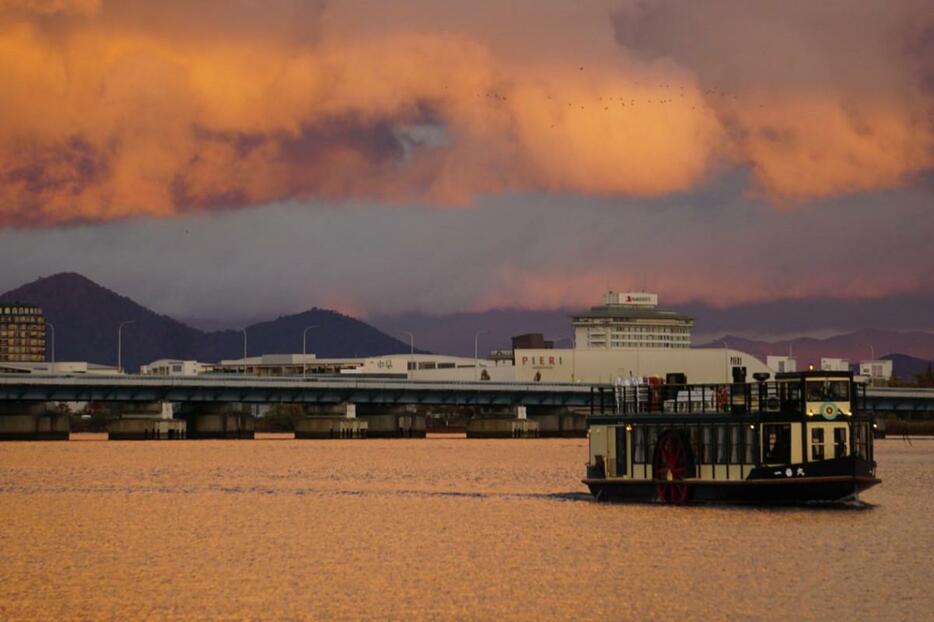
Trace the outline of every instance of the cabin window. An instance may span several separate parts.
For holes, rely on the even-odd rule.
[[[846,443],[847,431],[845,427],[837,427],[833,429],[834,453],[834,457],[841,457],[846,455]]]
[[[730,429],[731,441],[729,463],[732,464],[740,464],[743,462],[742,441],[742,430],[741,426],[732,426]]]
[[[703,462],[709,464],[713,464],[715,460],[716,449],[715,444],[715,437],[712,428],[707,426],[702,429],[703,449]]]
[[[645,429],[640,426],[638,427],[634,427],[632,432],[633,446],[633,462],[643,464],[646,462],[645,457]]]
[[[755,430],[750,426],[744,426],[745,442],[745,464],[754,464],[757,462],[757,458],[754,454],[756,449]]]
[[[627,448],[626,444],[627,440],[625,427],[621,426],[615,429],[616,433],[615,439],[616,443],[616,468],[615,472],[616,476],[626,475],[628,470],[627,457]]]
[[[717,464],[727,464],[729,455],[729,428],[726,426],[717,426],[716,430],[717,442]]]
[[[648,464],[652,463],[654,459],[654,454],[658,438],[658,428],[654,426],[648,426],[646,432],[646,458],[645,462]]]
[[[778,385],[780,401],[780,406],[783,411],[800,411],[802,406],[801,401],[801,386],[799,382],[784,382]]]
[[[690,429],[692,451],[697,462],[701,463],[705,462],[703,432],[703,428],[696,426]]]
[[[809,381],[806,383],[807,401],[849,401],[849,381],[843,380],[841,381]]]
[[[764,456],[764,462],[771,464],[788,464],[791,460],[791,428],[790,424],[768,424],[763,426]]]
[[[823,460],[825,456],[825,449],[824,444],[825,438],[825,432],[824,428],[813,428],[811,431],[811,460]]]
[[[855,453],[865,460],[869,460],[868,449],[869,424],[859,424],[854,426],[855,440]]]

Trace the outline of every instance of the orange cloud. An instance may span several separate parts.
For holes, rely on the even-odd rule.
[[[696,75],[708,103],[715,111],[729,138],[724,145],[733,161],[750,167],[760,191],[772,199],[797,201],[838,194],[899,187],[934,167],[934,57],[934,18],[926,0],[857,3],[841,0],[813,3],[792,3],[776,1],[715,0],[687,4],[673,0],[658,0],[627,7],[615,14],[616,36],[621,45],[645,58],[666,58]]]
[[[484,12],[442,9],[416,1],[397,9],[362,1],[325,9],[314,3],[232,1],[224,4],[136,0],[114,3],[85,0],[8,0],[0,5],[0,78],[8,87],[0,104],[0,226],[40,226],[141,216],[167,216],[192,210],[253,205],[288,199],[366,199],[464,204],[479,194],[524,191],[650,196],[691,189],[723,161],[751,165],[764,193],[797,199],[898,185],[909,175],[932,165],[930,122],[911,116],[917,108],[886,99],[842,107],[838,99],[803,90],[769,100],[721,100],[704,90],[703,73],[676,58],[636,59],[613,41],[606,2],[571,11],[548,2],[517,4],[511,18],[534,27],[512,41],[495,22],[494,3]],[[567,28],[576,19],[587,28]]]
[[[867,299],[915,293],[929,289],[926,279],[915,274],[903,273],[866,281],[866,275],[858,272],[842,276],[838,272],[813,274],[786,282],[773,271],[711,271],[708,265],[677,260],[670,265],[655,265],[643,268],[623,269],[607,269],[587,267],[574,271],[555,270],[537,271],[506,265],[499,270],[488,291],[479,298],[472,311],[509,308],[544,310],[582,308],[599,304],[600,296],[607,291],[638,291],[647,282],[649,291],[660,293],[662,306],[701,301],[713,307],[724,308],[742,304],[794,299],[801,300],[823,299],[829,295],[846,299]]]

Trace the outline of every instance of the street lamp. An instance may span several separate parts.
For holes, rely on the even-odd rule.
[[[52,371],[54,371],[55,359],[55,327],[51,322],[45,321],[46,326],[51,329],[51,355]]]
[[[479,351],[478,347],[479,343],[479,335],[489,332],[485,330],[479,330],[475,335],[475,380],[479,381],[480,377],[479,366]]]
[[[403,334],[408,335],[410,342],[410,355],[408,365],[409,370],[413,370],[414,348],[414,336],[412,332],[406,331],[402,331]]]
[[[309,330],[319,328],[319,325],[312,325],[304,328],[303,333],[303,379],[307,374],[307,334]]]
[[[120,323],[118,327],[118,342],[117,365],[118,373],[123,373],[122,362],[122,331],[123,327],[127,325],[135,322],[135,320],[128,320]]]

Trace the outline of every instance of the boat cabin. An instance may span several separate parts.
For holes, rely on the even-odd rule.
[[[714,500],[735,496],[741,501],[751,493],[757,499],[768,500],[768,490],[736,485],[776,480],[811,481],[815,478],[859,475],[874,479],[871,420],[860,408],[865,396],[865,385],[855,382],[850,372],[811,371],[779,374],[772,381],[758,374],[756,381],[718,385],[646,384],[613,387],[612,399],[604,400],[611,412],[593,412],[589,419],[589,462],[586,482],[598,496],[650,498],[663,501]],[[832,494],[854,487],[852,480],[841,487],[823,491]],[[805,489],[797,485],[782,495],[801,493]]]

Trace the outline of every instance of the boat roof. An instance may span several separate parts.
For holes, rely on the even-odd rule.
[[[854,375],[852,371],[811,370],[790,372],[780,372],[775,374],[775,379],[778,380],[815,378],[835,378],[848,379],[852,380]]]

